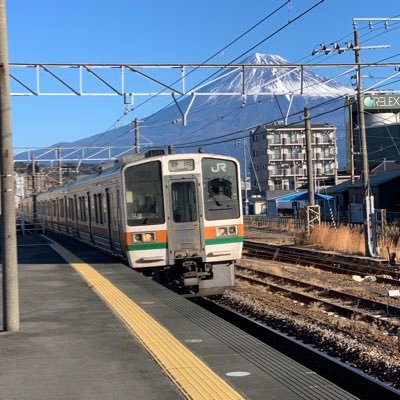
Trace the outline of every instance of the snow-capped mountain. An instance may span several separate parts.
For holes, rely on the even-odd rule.
[[[321,75],[310,72],[305,68],[302,72],[300,67],[294,68],[269,67],[263,68],[245,69],[244,86],[245,90],[251,93],[267,93],[275,95],[299,95],[302,93],[307,96],[339,96],[349,91],[349,89]],[[242,92],[242,79],[241,72],[238,70],[231,74],[229,69],[226,75],[226,77],[215,83],[209,91],[214,92]],[[241,64],[257,65],[259,66],[264,65],[268,66],[273,65],[289,65],[288,61],[278,55],[274,55],[255,53],[254,55],[242,61]],[[303,72],[303,88],[301,84],[301,75]]]
[[[309,107],[311,111],[312,123],[329,123],[337,126],[337,138],[339,158],[339,166],[344,166],[345,152],[344,110],[330,111],[344,104],[343,96],[352,90],[330,79],[307,70],[301,71],[299,67],[290,69],[277,67],[245,69],[243,86],[240,68],[224,68],[220,74],[210,83],[197,90],[211,95],[207,96],[196,96],[188,112],[186,127],[181,124],[181,115],[175,104],[143,119],[140,127],[141,145],[151,144],[155,147],[165,147],[172,144],[177,152],[195,151],[201,146],[205,151],[232,155],[242,159],[243,149],[235,147],[235,140],[248,136],[249,131],[260,124],[268,124],[278,121],[301,123],[304,107]],[[57,143],[62,146],[128,146],[133,144],[133,123],[70,143]],[[281,56],[256,53],[239,64],[266,65],[289,64]],[[178,101],[183,112],[187,109],[193,97],[189,96]],[[221,92],[236,93],[231,96],[217,96]],[[246,96],[240,96],[244,87]],[[303,86],[300,80],[303,73]]]

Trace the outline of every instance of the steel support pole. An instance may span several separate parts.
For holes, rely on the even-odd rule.
[[[15,204],[13,164],[12,132],[11,123],[11,109],[9,75],[8,58],[8,45],[5,0],[0,0],[0,156],[1,196],[2,211],[1,228],[2,269],[3,305],[3,322],[5,331],[15,332],[19,330],[20,326],[19,305],[18,280],[17,247],[16,244],[16,215]]]
[[[32,222],[35,227],[37,221],[37,219],[36,221],[37,215],[37,181],[36,166],[36,162],[34,154],[32,157],[32,194],[33,208],[32,212],[33,212],[32,218]]]
[[[247,165],[246,146],[246,139],[243,139],[243,150],[244,170],[244,181],[245,189],[244,187],[245,207],[244,214],[247,215],[249,215],[249,203],[247,187]]]
[[[63,184],[62,169],[62,161],[61,150],[60,146],[57,146],[57,150],[56,148],[57,153],[58,169],[58,179],[59,185],[61,185]]]
[[[354,183],[355,178],[355,174],[354,153],[354,135],[353,122],[352,107],[352,103],[347,97],[346,103],[348,108],[349,124],[349,141],[350,163],[350,170],[351,182]]]
[[[307,170],[308,192],[308,198],[309,206],[314,206],[315,204],[314,195],[315,197],[314,186],[313,161],[312,145],[311,130],[311,119],[310,114],[308,108],[305,107],[304,110],[305,132],[306,140],[306,152]]]
[[[135,130],[135,153],[140,153],[140,145],[139,126],[139,122],[138,118],[135,118],[134,122]]]

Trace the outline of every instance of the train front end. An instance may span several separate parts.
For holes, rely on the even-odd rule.
[[[128,261],[133,268],[152,270],[154,274],[177,286],[181,292],[188,295],[205,296],[220,293],[234,284],[234,261],[241,258],[243,239],[243,222],[241,206],[240,180],[239,163],[230,157],[202,154],[175,154],[166,156],[150,158],[138,164],[126,167],[124,171],[125,197],[125,208],[127,224],[125,237]]]

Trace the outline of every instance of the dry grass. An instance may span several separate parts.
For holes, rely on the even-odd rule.
[[[397,259],[399,259],[400,253],[400,227],[399,223],[395,223],[387,226],[386,228],[384,237],[380,239],[379,244],[380,249],[381,247],[381,255],[383,251],[387,255],[388,251],[392,252],[396,252],[397,256]]]
[[[336,229],[324,226],[315,226],[313,229],[308,239],[308,243],[312,244],[316,244],[323,249],[326,250],[336,251],[351,254],[364,255],[365,251],[364,244],[364,236],[358,229],[341,226]]]
[[[312,229],[311,235],[306,239],[308,244],[317,244],[321,249],[342,252],[342,253],[358,255],[365,255],[364,233],[360,229],[341,226],[336,229],[325,226],[317,226]],[[396,225],[387,226],[385,238],[381,238],[378,242],[379,254],[384,258],[388,258],[388,251],[395,252],[397,261],[400,259],[400,226]]]

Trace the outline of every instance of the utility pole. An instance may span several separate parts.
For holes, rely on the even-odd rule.
[[[314,195],[315,197],[314,186],[313,161],[312,145],[311,132],[311,119],[309,111],[306,106],[304,109],[305,132],[306,140],[306,154],[307,170],[308,192],[308,201],[310,207],[315,205]]]
[[[19,305],[18,280],[17,246],[16,231],[16,220],[14,187],[12,135],[11,118],[10,86],[9,81],[8,50],[8,45],[5,0],[0,0],[0,151],[1,203],[2,207],[1,232],[2,265],[3,323],[5,331],[15,332],[19,331],[20,326]]]
[[[400,21],[400,18],[353,18],[354,36],[354,43],[347,43],[346,47],[340,47],[338,43],[333,43],[332,48],[328,48],[322,43],[321,48],[313,51],[312,55],[323,53],[327,55],[334,52],[342,53],[349,50],[355,51],[355,64],[357,83],[358,124],[359,128],[362,162],[362,171],[361,176],[363,188],[363,218],[365,245],[365,252],[367,256],[377,256],[377,242],[375,224],[375,219],[374,200],[371,191],[369,179],[369,171],[367,147],[364,108],[362,93],[362,87],[361,64],[360,50],[365,49],[371,49],[388,48],[388,45],[372,46],[368,46],[360,47],[358,30],[357,29],[357,21],[368,21],[371,27],[373,21],[378,21],[383,22],[386,29],[388,28],[389,22]]]
[[[357,85],[357,95],[358,117],[358,121],[360,138],[362,161],[362,169],[363,201],[363,219],[365,242],[365,251],[367,256],[376,256],[376,238],[373,234],[372,224],[375,219],[374,216],[374,200],[371,191],[369,180],[369,170],[365,121],[364,107],[362,95],[362,85],[360,48],[358,31],[355,26],[354,31],[354,47],[356,67]]]
[[[355,178],[354,151],[354,139],[353,118],[352,110],[353,106],[353,102],[349,99],[351,98],[347,98],[346,100],[348,108],[349,122],[349,141],[350,163],[350,169],[351,183],[354,183]]]
[[[135,128],[135,153],[140,153],[140,149],[139,132],[139,122],[138,118],[135,118],[134,122]]]

